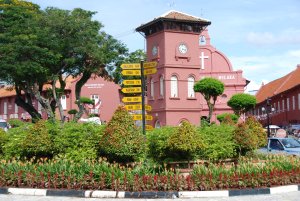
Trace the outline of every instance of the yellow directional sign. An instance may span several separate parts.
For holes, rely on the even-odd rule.
[[[123,84],[126,85],[141,85],[141,80],[123,80]]]
[[[124,69],[140,69],[141,68],[140,63],[133,63],[131,64],[121,64],[121,68]]]
[[[122,70],[121,74],[125,76],[140,76],[141,75],[141,71],[139,70]]]
[[[142,97],[137,96],[135,97],[123,97],[122,100],[123,102],[128,103],[138,102],[142,102]]]
[[[135,115],[131,115],[133,116],[133,120],[142,120],[142,114],[133,114]],[[153,120],[153,117],[150,115],[145,115],[145,119],[148,120]]]
[[[136,105],[125,105],[125,108],[128,110],[142,110],[142,105],[140,104]],[[145,110],[147,111],[151,111],[152,109],[153,108],[149,105],[145,105]]]
[[[153,61],[155,62],[145,62],[143,65],[144,68],[155,68],[157,66],[157,62]]]
[[[141,93],[142,91],[141,87],[131,87],[127,88],[122,88],[121,92],[122,91],[124,93]]]
[[[144,75],[154,74],[158,71],[157,70],[156,68],[148,68],[150,69],[145,69],[144,71]]]
[[[144,125],[146,126],[145,130],[153,130],[153,127],[150,125]]]

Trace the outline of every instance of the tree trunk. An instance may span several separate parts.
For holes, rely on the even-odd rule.
[[[84,72],[83,72],[82,76],[78,82],[76,83],[75,88],[75,93],[76,103],[78,107],[79,111],[76,114],[74,118],[75,123],[76,122],[80,119],[83,114],[85,110],[84,106],[80,101],[81,94],[81,90],[84,84],[88,81],[91,76],[91,73],[86,71]]]
[[[60,119],[63,124],[65,120],[64,115],[63,109],[61,104],[60,97],[61,99],[61,95],[57,96],[56,87],[56,81],[58,80],[54,79],[53,78],[52,87],[52,91],[54,99],[59,110]],[[62,92],[63,94],[64,89],[63,87]]]

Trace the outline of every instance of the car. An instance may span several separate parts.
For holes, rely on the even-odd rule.
[[[0,119],[0,129],[4,129],[2,130],[7,131],[9,127],[9,124],[5,121],[7,120]]]
[[[266,147],[259,149],[259,152],[262,153],[284,154],[289,155],[300,156],[300,142],[297,140],[293,138],[289,138],[271,137],[273,138],[268,138],[268,143]]]

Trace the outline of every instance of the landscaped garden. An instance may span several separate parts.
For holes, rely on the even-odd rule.
[[[71,122],[64,123],[56,122],[40,121],[34,124],[21,122],[17,120],[9,122],[15,127],[6,132],[0,130],[0,152],[1,156],[0,173],[0,187],[20,187],[66,189],[93,189],[104,190],[153,191],[203,190],[232,189],[265,187],[288,184],[298,184],[300,180],[300,163],[299,158],[280,155],[260,155],[255,152],[256,149],[266,144],[266,134],[260,124],[253,118],[249,118],[243,123],[235,124],[229,116],[225,117],[220,125],[202,123],[202,126],[196,127],[186,122],[177,127],[165,127],[147,132],[146,136],[137,128],[128,112],[120,106],[109,123],[105,125],[83,124]],[[182,171],[187,170],[188,174]]]

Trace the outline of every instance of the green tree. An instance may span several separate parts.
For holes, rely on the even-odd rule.
[[[12,85],[16,91],[16,98],[15,103],[29,113],[34,121],[41,118],[41,116],[32,104],[32,98],[35,97],[45,109],[51,108],[50,103],[41,94],[43,87],[48,81],[48,68],[57,62],[58,55],[57,55],[46,47],[45,44],[46,37],[45,30],[40,26],[41,12],[37,5],[29,2],[16,0],[12,1],[0,0],[0,72],[1,70],[0,79]],[[49,110],[45,110],[48,112],[48,116],[54,117],[53,113]]]
[[[104,131],[100,144],[104,155],[108,157],[110,161],[125,162],[130,162],[138,160],[144,152],[145,148],[145,141],[144,137],[140,131],[135,125],[132,117],[125,108],[120,106],[115,112],[112,118],[108,123]]]
[[[226,123],[231,120],[233,124],[234,123],[237,123],[239,116],[235,115],[237,114],[224,113],[222,114],[217,115],[217,118],[220,123],[226,122]]]
[[[245,113],[251,109],[255,107],[256,103],[256,99],[255,96],[249,94],[239,93],[234,95],[233,95],[227,103],[228,106],[232,108],[235,113],[236,114],[240,116],[241,114]]]
[[[224,91],[224,84],[220,81],[214,78],[204,78],[197,82],[194,86],[194,91],[197,92],[201,93],[206,101],[207,104],[209,109],[209,114],[207,119],[209,123],[210,122],[214,108],[217,97],[223,93]]]

